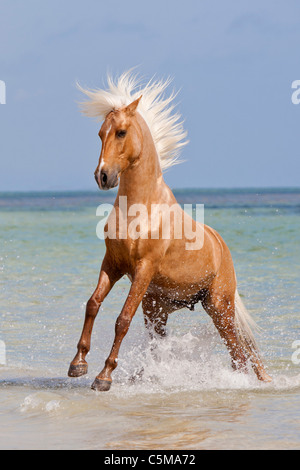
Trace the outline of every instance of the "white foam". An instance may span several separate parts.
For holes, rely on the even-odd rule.
[[[119,375],[124,385],[133,376],[138,376],[139,371],[143,370],[142,376],[134,382],[134,386],[130,391],[146,392],[144,393],[179,391],[189,390],[194,391],[221,390],[283,390],[300,387],[300,375],[289,377],[283,374],[279,375],[273,375],[273,383],[263,383],[258,381],[252,369],[247,373],[238,372],[232,369],[228,352],[221,344],[216,334],[204,328],[199,336],[190,332],[180,336],[171,335],[165,339],[153,342],[143,350],[141,345],[134,347],[126,356],[125,360],[120,357],[120,371]]]
[[[60,407],[60,402],[55,395],[48,392],[39,392],[28,395],[23,402],[20,406],[21,413],[26,413],[34,411],[37,412],[41,412],[46,411],[44,412],[50,413],[59,409]]]

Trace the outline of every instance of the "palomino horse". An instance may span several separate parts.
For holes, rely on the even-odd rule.
[[[120,184],[114,207],[117,221],[116,237],[106,236],[106,250],[97,287],[87,304],[85,321],[76,356],[70,365],[69,376],[78,377],[87,373],[88,367],[85,359],[90,347],[93,324],[102,303],[114,285],[122,276],[127,275],[131,281],[130,291],[115,326],[115,337],[111,351],[103,369],[93,382],[92,389],[105,392],[110,389],[112,381],[111,374],[117,366],[119,351],[122,341],[141,302],[146,326],[151,334],[164,336],[168,315],[172,312],[185,307],[192,309],[199,301],[212,320],[229,351],[233,369],[247,371],[249,362],[260,381],[270,381],[258,353],[251,327],[251,319],[238,294],[235,271],[229,249],[219,234],[210,227],[202,225],[203,237],[201,248],[194,250],[186,250],[187,236],[174,237],[172,229],[170,238],[151,237],[148,219],[141,222],[140,232],[149,236],[132,237],[129,230],[121,235],[121,218],[131,220],[130,208],[137,203],[142,204],[151,214],[151,207],[158,204],[168,208],[177,206],[179,216],[181,209],[172,192],[164,181],[162,170],[173,165],[178,157],[178,151],[185,136],[178,114],[172,114],[173,108],[170,104],[174,96],[166,99],[162,96],[168,82],[150,82],[143,88],[139,87],[129,72],[122,75],[116,84],[109,78],[109,90],[84,91],[89,98],[83,105],[83,109],[86,114],[104,119],[99,135],[102,141],[102,149],[95,176],[100,189],[107,190]],[[121,196],[127,198],[127,213],[123,214],[120,205]],[[193,230],[197,233],[197,222],[193,221]],[[161,234],[161,225],[155,228]],[[171,224],[173,230],[175,222],[173,218]]]

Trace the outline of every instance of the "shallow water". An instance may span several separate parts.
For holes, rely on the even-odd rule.
[[[0,449],[291,449],[300,448],[300,366],[292,361],[294,341],[300,340],[299,313],[300,248],[299,243],[300,215],[300,191],[189,191],[176,192],[180,202],[205,203],[206,222],[218,230],[228,243],[235,262],[240,292],[252,315],[263,330],[258,338],[264,360],[273,379],[273,384],[259,384],[253,374],[247,375],[231,371],[229,358],[210,321],[199,305],[195,312],[181,310],[170,317],[168,338],[158,344],[154,358],[144,327],[140,308],[123,343],[111,392],[99,394],[90,390],[91,383],[102,368],[113,341],[114,324],[128,292],[129,283],[125,278],[121,280],[104,303],[96,322],[89,359],[89,375],[79,379],[67,379],[68,366],[75,353],[82,326],[86,302],[95,287],[105,244],[96,238],[96,207],[102,202],[110,201],[111,195],[103,197],[102,193],[78,194],[54,194],[0,195],[0,277],[0,339],[6,343],[7,366],[0,366]],[[141,379],[132,382],[130,378],[143,367],[145,371]]]

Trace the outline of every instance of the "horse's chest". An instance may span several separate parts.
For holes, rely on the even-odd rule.
[[[139,240],[135,240],[129,238],[125,239],[117,239],[113,240],[108,238],[106,243],[108,250],[122,270],[126,274],[134,272],[137,262],[142,258],[143,249]]]

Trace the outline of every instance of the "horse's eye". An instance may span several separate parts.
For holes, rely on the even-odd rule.
[[[127,130],[118,130],[116,134],[118,138],[123,138],[125,137],[127,132],[125,131]]]

